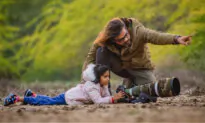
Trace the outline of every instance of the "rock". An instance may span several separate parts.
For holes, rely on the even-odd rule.
[[[146,106],[147,105],[143,104],[142,103],[141,108],[146,108]]]

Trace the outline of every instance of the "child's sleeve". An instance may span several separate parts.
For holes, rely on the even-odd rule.
[[[93,102],[93,103],[98,104],[103,104],[114,103],[114,101],[112,97],[110,96],[102,97],[100,93],[100,90],[96,87],[92,85],[90,85],[90,86],[85,84],[85,90],[89,97]]]

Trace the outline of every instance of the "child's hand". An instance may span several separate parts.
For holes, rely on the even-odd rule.
[[[125,93],[121,91],[120,91],[114,95],[113,98],[115,100],[117,100],[124,97]]]

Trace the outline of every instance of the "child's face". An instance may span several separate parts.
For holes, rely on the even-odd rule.
[[[100,78],[100,84],[104,86],[107,85],[108,85],[109,79],[110,79],[110,75],[109,71],[106,71]]]

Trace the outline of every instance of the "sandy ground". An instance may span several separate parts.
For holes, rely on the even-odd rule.
[[[179,96],[166,98],[158,98],[157,103],[140,104],[142,103],[132,104],[111,104],[89,105],[71,106],[67,105],[57,106],[34,106],[17,104],[6,107],[2,106],[3,97],[4,97],[10,92],[12,92],[23,95],[25,89],[30,88],[36,92],[42,94],[53,96],[65,91],[76,84],[68,84],[56,82],[52,83],[46,83],[18,84],[18,82],[11,82],[3,80],[1,81],[0,94],[0,122],[66,122],[102,122],[163,122],[175,122],[173,121],[182,122],[205,122],[205,90],[204,85],[196,82],[203,81],[203,79],[197,80],[192,76],[185,74],[186,76],[190,76],[193,80],[185,78],[182,84],[181,93]],[[113,90],[117,85],[113,84]]]

